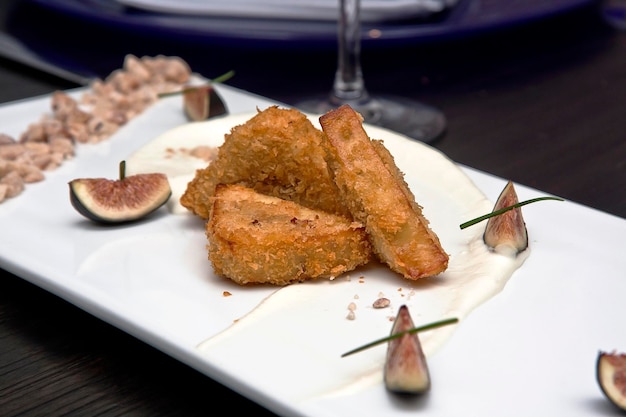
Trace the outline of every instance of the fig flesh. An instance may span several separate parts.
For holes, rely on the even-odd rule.
[[[496,252],[504,254],[516,255],[528,248],[528,238],[527,231],[520,207],[516,207],[497,216],[489,218],[483,237],[485,244]],[[496,201],[493,212],[519,203],[518,197],[512,182],[510,180],[506,185]]]
[[[428,366],[417,333],[407,333],[399,337],[392,339],[388,342],[388,347],[384,371],[384,380],[385,386],[389,391],[400,394],[421,394],[427,392],[430,388],[431,384]],[[407,306],[403,304],[399,309],[392,328],[391,335],[407,331],[414,328],[414,325]]]
[[[204,85],[193,88],[186,88],[183,92],[183,100],[184,112],[189,121],[201,121],[227,113],[227,109],[225,103],[216,91],[211,85]]]
[[[626,411],[626,354],[613,352],[612,353],[604,352],[599,352],[596,365],[596,374],[597,380],[603,393],[609,400],[609,401],[622,410]]]
[[[112,180],[104,178],[83,178],[75,179],[69,182],[71,204],[81,215],[95,222],[106,224],[128,222],[138,220],[152,213],[165,204],[171,196],[172,192],[167,176],[161,173],[146,173],[133,175],[126,177],[124,173],[124,161],[120,165],[120,179]]]

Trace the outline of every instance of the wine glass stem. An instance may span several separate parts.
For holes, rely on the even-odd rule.
[[[365,88],[360,61],[361,42],[360,7],[360,0],[340,0],[340,10],[338,22],[338,66],[333,86],[332,99],[341,102],[367,99],[368,94]]]

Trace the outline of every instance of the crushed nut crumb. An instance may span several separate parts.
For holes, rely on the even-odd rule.
[[[390,301],[388,298],[383,297],[376,299],[373,303],[373,308],[379,309],[387,307],[390,305]]]

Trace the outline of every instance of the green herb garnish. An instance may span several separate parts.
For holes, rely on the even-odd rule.
[[[352,350],[345,353],[340,356],[345,357],[364,350],[368,349],[372,347],[389,341],[398,338],[407,334],[414,334],[423,331],[429,330],[446,325],[453,324],[458,322],[458,318],[451,318],[417,327],[382,338],[374,341]]]
[[[121,160],[119,166],[119,178],[120,180],[124,180],[126,177],[126,162],[125,160]]]
[[[211,80],[208,84],[204,85],[200,85],[188,87],[178,91],[162,93],[158,94],[159,98],[167,97],[186,93],[187,92],[196,90],[200,88],[209,88],[213,84],[222,83],[229,79],[233,77],[235,73],[232,69],[226,73],[222,75]]]
[[[488,214],[479,217],[461,224],[459,229],[464,229],[470,226],[474,225],[492,217],[499,215],[516,208],[532,203],[545,200],[549,200],[564,201],[564,199],[556,197],[540,197],[520,202],[516,204],[502,208],[503,209],[496,210]]]

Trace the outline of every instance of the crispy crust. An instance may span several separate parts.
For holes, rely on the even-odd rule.
[[[405,181],[392,156],[380,141],[371,141],[362,125],[362,117],[350,107],[345,105],[320,117],[321,126],[329,141],[331,150],[328,162],[343,199],[354,219],[364,223],[375,251],[382,261],[389,265],[391,269],[412,280],[439,274],[447,268],[449,257],[443,249],[436,234],[429,227],[429,223]]]
[[[261,193],[296,202],[310,208],[318,209],[348,216],[348,211],[341,203],[337,189],[330,176],[325,158],[326,149],[322,144],[325,136],[319,129],[315,128],[308,118],[298,110],[281,108],[274,106],[259,112],[247,122],[232,129],[230,133],[225,135],[225,141],[218,151],[217,158],[204,169],[198,170],[180,200],[181,204],[193,213],[208,220],[210,208],[209,200],[214,194],[216,185],[220,183],[232,184],[237,183],[250,187]]]
[[[206,232],[208,240],[208,256],[216,273],[240,284],[264,284],[283,285],[317,278],[332,278],[372,261],[373,253],[363,225],[345,217],[307,208],[296,203],[258,193],[249,188],[238,185],[217,185],[213,199],[209,219],[206,225]]]

